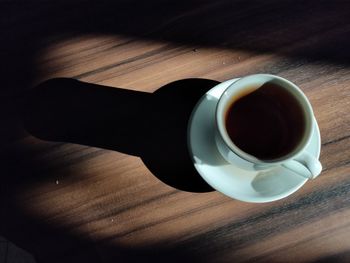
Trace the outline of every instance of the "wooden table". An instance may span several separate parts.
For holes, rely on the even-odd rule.
[[[35,256],[38,262],[327,262],[350,262],[350,44],[350,2],[288,1],[159,1],[117,1],[113,2],[65,1],[4,1],[0,4],[1,38],[0,48],[1,60],[1,127],[0,234]],[[322,141],[321,160],[324,170],[318,179],[311,181],[290,197],[272,203],[254,204],[233,200],[209,188],[194,171],[186,150],[186,126],[189,115],[195,103],[204,92],[220,81],[255,73],[271,73],[287,78],[299,85],[311,101],[321,131]],[[42,81],[57,77],[70,78],[102,86],[82,84],[70,79],[49,82],[50,91],[36,94],[34,104],[23,104],[32,88]],[[25,116],[27,130],[38,137],[31,136],[23,127],[21,116]]]

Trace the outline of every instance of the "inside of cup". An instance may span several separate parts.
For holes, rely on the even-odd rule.
[[[267,163],[279,162],[291,158],[303,150],[306,146],[311,137],[312,131],[313,115],[311,106],[303,92],[294,84],[287,80],[276,76],[265,74],[258,74],[242,78],[228,87],[221,97],[217,106],[216,119],[219,132],[222,138],[229,148],[244,159],[256,162],[269,162]],[[260,156],[256,156],[238,146],[230,137],[226,123],[227,117],[227,113],[230,107],[235,104],[238,100],[262,89],[265,85],[274,85],[286,92],[297,102],[302,113],[303,121],[302,133],[299,137],[292,150],[290,150],[284,154],[279,156],[276,158],[263,158]],[[259,132],[259,127],[254,128],[256,129],[251,132],[255,133]],[[293,125],[288,129],[297,129]],[[261,127],[264,128],[263,124]]]

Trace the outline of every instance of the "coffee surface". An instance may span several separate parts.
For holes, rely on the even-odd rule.
[[[297,147],[303,136],[305,128],[305,118],[302,107],[295,97],[290,92],[276,84],[272,83],[267,83],[254,91],[240,98],[234,98],[226,113],[226,128],[229,136],[235,145],[245,152],[262,160],[271,160],[283,157],[292,151]]]

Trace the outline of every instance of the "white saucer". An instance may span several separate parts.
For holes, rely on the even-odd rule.
[[[196,169],[206,182],[215,189],[228,196],[242,201],[260,203],[273,201],[281,199],[293,193],[306,183],[307,179],[281,167],[265,172],[246,171],[227,162],[218,151],[216,147],[214,135],[215,119],[215,111],[218,100],[226,88],[238,79],[233,79],[224,82],[216,86],[207,92],[200,100],[195,107],[190,118],[188,133],[188,144],[190,153]],[[319,129],[315,120],[315,127],[313,136],[310,143],[306,149],[310,153],[319,159],[321,145]]]

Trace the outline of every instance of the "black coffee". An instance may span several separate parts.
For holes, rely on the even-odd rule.
[[[256,90],[240,98],[235,98],[226,113],[226,129],[231,139],[235,145],[245,152],[262,160],[270,160],[282,157],[294,150],[302,139],[305,128],[305,118],[301,105],[289,91],[273,83],[267,83]]]

